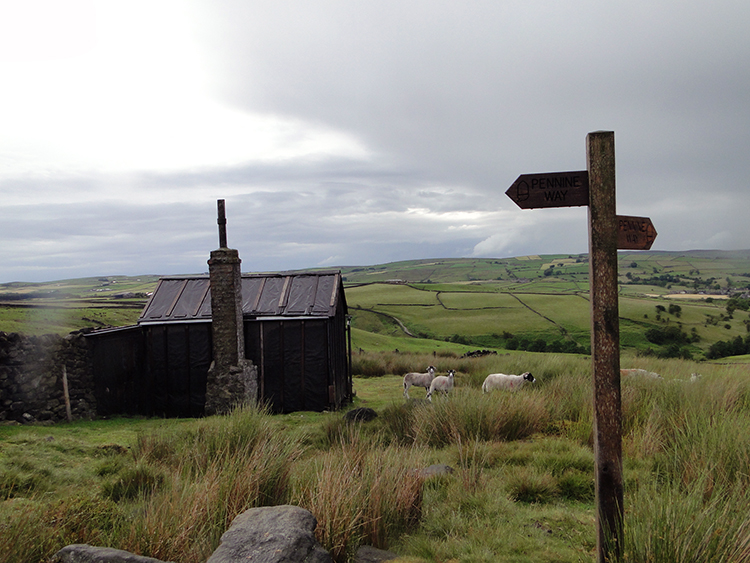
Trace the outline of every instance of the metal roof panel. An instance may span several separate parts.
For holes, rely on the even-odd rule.
[[[271,274],[242,274],[242,309],[245,316],[262,317],[266,316],[323,317],[335,316],[339,290],[343,293],[340,271],[326,271],[322,272],[298,272]],[[154,293],[141,314],[138,322],[183,322],[200,320],[211,321],[211,297],[209,276],[178,276],[161,278]]]

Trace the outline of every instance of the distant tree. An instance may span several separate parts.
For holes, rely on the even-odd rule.
[[[736,355],[742,355],[750,353],[750,334],[743,340],[739,335],[730,341],[720,341],[716,342],[710,346],[706,356],[709,359],[716,359]]]
[[[697,331],[697,327],[692,327],[691,330],[691,334],[689,339],[691,343],[695,343],[700,341],[700,337]],[[750,331],[750,327],[749,326],[748,331]]]
[[[750,299],[747,299],[739,297],[732,297],[727,301],[726,308],[727,313],[731,315],[735,310],[739,309],[747,312],[750,308]]]

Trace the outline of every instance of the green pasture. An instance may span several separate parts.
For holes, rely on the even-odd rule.
[[[570,337],[580,344],[589,342],[590,325],[587,255],[542,255],[496,259],[436,259],[414,260],[371,266],[341,268],[350,313],[364,348],[390,349],[422,346],[407,336],[399,322],[413,334],[427,340],[424,348],[434,348],[436,342],[449,340],[465,342],[475,348],[503,345],[505,333],[528,339],[550,341]],[[750,252],[693,251],[681,253],[659,252],[622,252],[618,254],[620,334],[623,349],[657,350],[645,337],[646,330],[676,326],[689,335],[696,333],[701,340],[690,345],[694,355],[707,350],[714,342],[747,336],[748,312],[736,311],[730,319],[721,296],[704,295],[702,299],[673,299],[665,295],[693,291],[686,285],[630,284],[626,274],[647,278],[664,274],[683,276],[685,280],[714,278],[721,287],[742,285],[750,279]],[[13,283],[0,285],[0,330],[30,334],[63,333],[88,327],[123,326],[136,322],[148,294],[155,288],[158,276],[109,276],[35,284]],[[681,306],[680,316],[657,312],[657,305],[667,308],[672,303]],[[118,299],[113,296],[127,292],[142,295],[135,299]],[[405,339],[405,343],[394,345],[391,339]],[[384,283],[397,279],[402,283]]]
[[[353,356],[355,405],[373,408],[378,416],[369,423],[349,424],[341,412],[300,412],[273,416],[255,409],[240,409],[226,416],[178,420],[140,418],[86,421],[50,426],[0,426],[0,560],[4,563],[42,563],[65,544],[84,543],[118,548],[166,561],[205,563],[236,514],[255,506],[291,504],[309,509],[318,520],[317,538],[338,563],[349,561],[360,543],[393,550],[404,563],[425,563],[429,561],[571,563],[594,560],[596,550],[591,359],[569,354],[502,353],[476,358],[461,358],[462,346],[422,339],[382,336],[354,328],[353,341],[371,344]],[[623,563],[697,561],[748,561],[747,505],[750,500],[750,383],[746,365],[646,358],[624,351],[621,366],[659,372],[664,379],[626,377],[622,379],[624,507]],[[413,389],[410,401],[403,398],[402,373],[434,364],[440,373],[457,369],[454,391],[427,403],[422,389]],[[538,380],[516,392],[481,393],[481,383],[488,372],[532,372]],[[417,470],[433,464],[448,464],[454,472],[422,480]],[[691,372],[703,376],[691,383]]]
[[[447,310],[494,309],[502,310],[523,307],[517,299],[509,293],[476,293],[443,291],[439,293],[438,298],[440,302]]]
[[[425,338],[415,338],[401,335],[389,335],[376,333],[352,327],[352,345],[355,355],[359,350],[372,351],[396,351],[423,354],[448,355],[461,355],[468,351],[476,349],[476,346],[472,346]]]
[[[378,283],[347,288],[345,292],[348,305],[352,307],[352,299],[356,300],[356,305],[363,308],[369,308],[386,305],[435,305],[439,303],[434,291],[422,291],[407,285],[399,285]]]
[[[65,335],[73,331],[89,327],[124,326],[135,324],[141,312],[144,302],[140,301],[131,305],[121,302],[114,304],[108,304],[100,302],[75,305],[71,304],[60,306],[51,305],[19,306],[15,303],[9,306],[0,306],[0,330],[8,333],[13,332],[32,335],[51,334]]]
[[[430,283],[419,290],[403,285],[376,284],[347,288],[347,298],[356,328],[401,337],[405,333],[394,319],[398,319],[411,333],[430,339],[441,340],[463,336],[476,346],[497,345],[499,336],[506,332],[522,338],[551,340],[571,337],[579,344],[588,343],[590,330],[590,305],[587,292],[571,291],[572,285],[557,281],[540,280],[514,284],[514,291],[473,291],[469,284],[440,284],[438,292]],[[645,338],[645,332],[652,328],[663,329],[674,325],[689,336],[697,334],[699,341],[690,345],[694,353],[707,350],[715,341],[745,337],[750,314],[737,310],[730,319],[726,314],[725,299],[682,299],[648,296],[645,292],[627,291],[631,286],[625,285],[619,299],[620,335],[622,348],[658,349]],[[669,304],[681,307],[679,314],[668,314]],[[358,309],[362,307],[382,314],[377,316]],[[551,291],[556,285],[561,291]],[[654,288],[666,293],[666,288]]]

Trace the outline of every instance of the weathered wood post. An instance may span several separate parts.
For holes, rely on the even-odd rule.
[[[622,422],[619,357],[619,325],[617,267],[617,248],[648,250],[653,243],[657,233],[649,218],[616,216],[614,132],[590,132],[587,137],[587,171],[521,174],[505,193],[522,209],[575,206],[588,206],[589,236],[592,371],[593,381],[598,563],[619,561],[622,555],[623,517]]]
[[[617,271],[618,225],[616,212],[614,132],[590,132],[587,137],[587,163],[589,186],[589,238],[592,368],[594,400],[594,433],[597,522],[597,547],[599,563],[619,561],[622,553],[623,521],[622,415],[621,408],[619,326]]]

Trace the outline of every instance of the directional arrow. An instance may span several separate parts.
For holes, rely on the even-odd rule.
[[[618,215],[616,217],[618,233],[617,249],[640,250],[649,250],[655,240],[657,233],[649,217],[622,216]]]
[[[521,174],[505,193],[522,209],[556,207],[589,206],[589,187],[587,171],[575,171],[573,172],[562,172],[531,174]]]

